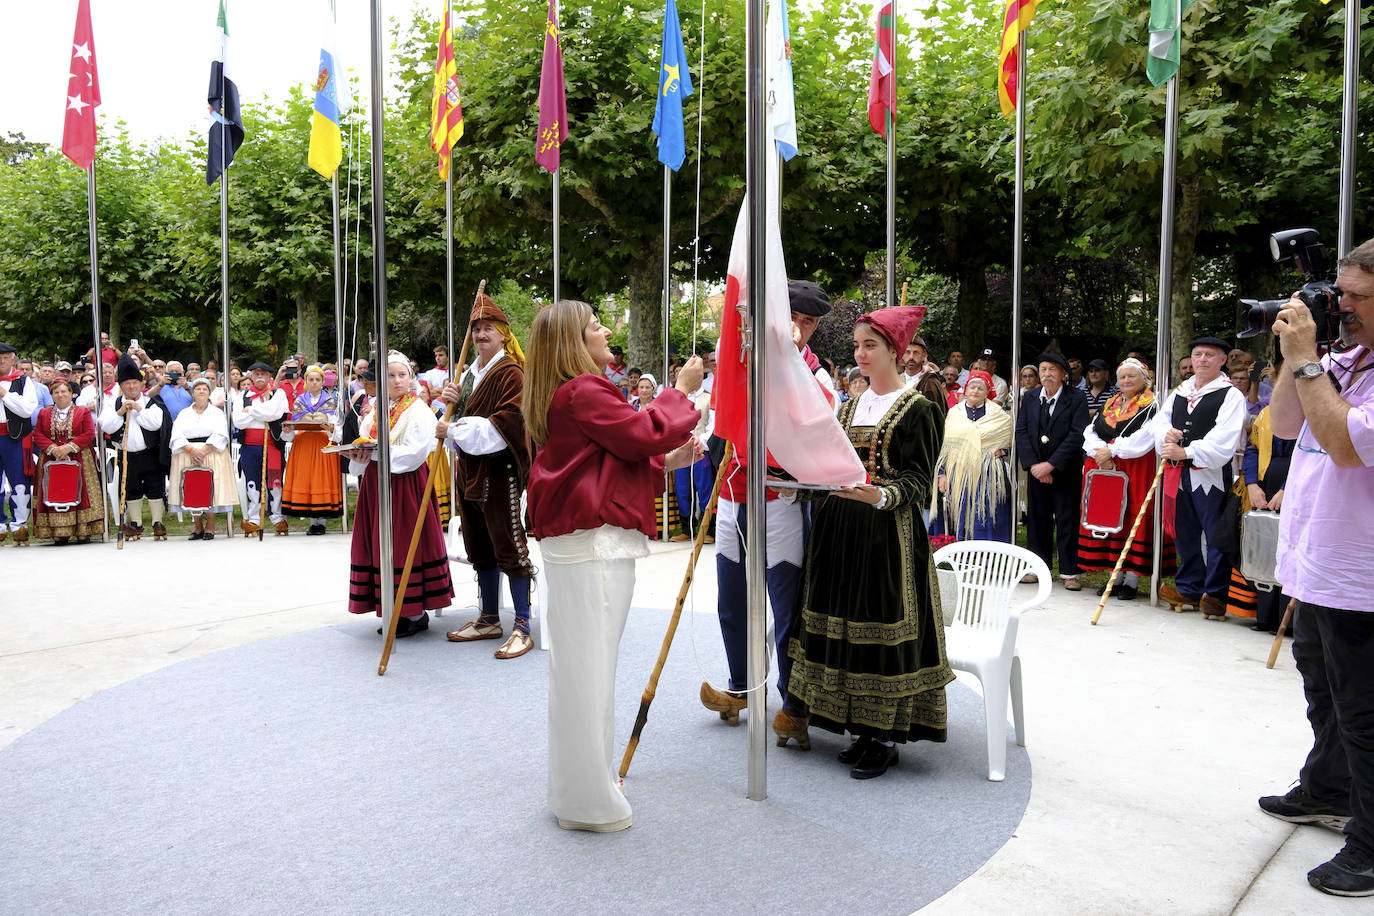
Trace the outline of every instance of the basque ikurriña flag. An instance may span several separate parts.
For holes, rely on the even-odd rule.
[[[558,170],[560,163],[560,147],[568,137],[565,89],[560,35],[558,25],[556,0],[549,0],[539,95],[539,119],[535,157],[538,164],[551,173]]]
[[[238,88],[230,76],[228,61],[228,33],[225,0],[220,0],[217,21],[217,57],[212,63],[207,99],[211,114],[206,173],[207,184],[213,184],[232,161],[244,138]]]
[[[878,0],[875,13],[875,35],[868,101],[868,118],[871,128],[885,138],[887,120],[886,115],[890,112],[895,123],[895,75],[894,71],[895,49],[895,35],[892,0]]]
[[[333,19],[326,24],[325,37],[321,46],[319,67],[314,85],[315,95],[313,108],[308,162],[311,168],[327,179],[334,175],[342,159],[341,119],[349,107],[347,84],[341,77],[336,50],[337,45]]]
[[[683,98],[691,96],[694,91],[686,58],[678,14],[674,0],[665,0],[662,39],[661,62],[655,114],[651,129],[657,136],[658,160],[675,172],[680,168],[685,158],[685,133],[682,106]]]
[[[95,109],[101,102],[90,13],[90,0],[79,0],[70,61],[69,84],[67,91],[62,152],[81,169],[88,170],[93,162],[97,135]]]
[[[438,171],[440,180],[447,180],[449,171],[453,144],[462,137],[464,128],[460,94],[456,76],[456,62],[452,44],[449,15],[446,10],[441,28],[437,54],[431,103],[430,147],[437,152],[439,161]]]

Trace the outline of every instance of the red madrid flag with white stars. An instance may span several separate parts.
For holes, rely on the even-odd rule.
[[[95,107],[101,103],[90,13],[90,0],[79,0],[71,54],[69,86],[67,92],[62,152],[81,169],[89,170],[94,158],[96,139]]]

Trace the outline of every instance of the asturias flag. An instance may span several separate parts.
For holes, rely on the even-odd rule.
[[[314,85],[315,93],[308,160],[310,167],[326,178],[332,177],[338,168],[342,158],[341,118],[349,106],[347,84],[341,77],[336,48],[334,25],[332,18],[326,26],[326,35],[321,47],[319,68]]]
[[[230,76],[228,62],[228,34],[225,1],[220,0],[217,21],[217,57],[212,63],[207,99],[211,115],[206,174],[207,184],[212,184],[231,163],[244,138],[238,88]]]
[[[88,170],[93,162],[97,135],[95,109],[101,102],[90,13],[90,0],[79,0],[70,62],[69,83],[67,92],[62,152],[81,169]]]
[[[1194,0],[1152,0],[1149,24],[1150,29],[1147,64],[1147,75],[1153,85],[1158,86],[1164,84],[1178,72],[1181,58],[1181,32],[1180,25],[1182,13],[1190,7]]]
[[[661,63],[655,113],[651,129],[657,134],[658,160],[676,172],[681,166],[685,157],[685,136],[682,99],[693,94],[693,87],[684,48],[679,17],[674,0],[665,0],[662,40]]]
[[[765,44],[769,61],[767,68],[768,87],[767,104],[770,131],[776,143],[778,152],[784,160],[791,160],[798,152],[795,112],[795,99],[789,27],[785,0],[772,0],[766,24]]]
[[[1004,116],[1013,114],[1016,106],[1017,88],[1020,77],[1018,49],[1021,35],[1028,27],[1040,0],[1009,0],[1004,17],[1004,25],[999,53],[998,89],[1000,106]]]
[[[538,164],[550,172],[556,172],[560,164],[560,148],[568,135],[565,91],[561,45],[558,25],[556,0],[549,0],[539,95],[539,119],[535,158]]]
[[[452,44],[449,15],[446,10],[439,38],[431,105],[430,145],[438,154],[440,179],[447,181],[453,144],[462,137],[464,128],[460,94],[456,77],[457,67]]]
[[[895,124],[895,35],[892,0],[878,0],[875,15],[875,35],[868,101],[868,116],[870,127],[886,138],[886,114],[891,113]]]

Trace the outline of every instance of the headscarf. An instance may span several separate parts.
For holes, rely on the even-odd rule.
[[[987,391],[990,396],[995,395],[995,388],[992,379],[991,374],[983,370],[972,370],[964,384],[965,391],[967,388],[968,384],[974,381],[980,381],[984,384]]]
[[[1119,392],[1107,401],[1101,412],[1103,421],[1111,427],[1116,428],[1129,421],[1141,410],[1154,403],[1155,399],[1152,389],[1152,382],[1148,370],[1140,360],[1133,358],[1127,358],[1118,367],[1118,372],[1123,368],[1131,368],[1137,371],[1144,380],[1145,386],[1140,393],[1128,400],[1123,392]]]
[[[1153,382],[1151,375],[1148,369],[1140,360],[1133,357],[1127,357],[1117,368],[1118,374],[1122,368],[1132,368],[1139,372],[1144,380],[1147,389],[1152,388]]]

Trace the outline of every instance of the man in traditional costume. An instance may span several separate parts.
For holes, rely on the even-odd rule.
[[[142,499],[148,499],[154,540],[167,540],[163,520],[166,492],[166,480],[170,464],[170,421],[158,400],[148,396],[144,390],[144,379],[135,360],[126,354],[121,356],[116,371],[120,394],[106,401],[100,417],[100,426],[116,449],[125,456],[127,467],[120,469],[125,504],[124,537],[130,540],[138,540],[144,531],[142,520]]]
[[[948,408],[948,393],[943,376],[938,367],[927,360],[927,350],[922,338],[917,333],[907,348],[904,355],[901,379],[905,387],[915,386],[924,396],[941,408],[942,415]]]
[[[1223,507],[1232,482],[1232,460],[1243,437],[1247,407],[1245,397],[1222,372],[1230,347],[1224,340],[1214,337],[1200,337],[1190,344],[1194,375],[1174,390],[1151,425],[1159,455],[1170,462],[1159,487],[1164,507],[1164,521],[1176,543],[1178,564],[1174,587],[1161,587],[1158,594],[1174,607],[1192,605],[1208,616],[1224,617],[1232,563],[1231,557],[1215,545],[1223,515]]]
[[[748,617],[744,555],[747,507],[747,468],[737,457],[732,457],[724,472],[726,476],[717,501],[717,565],[718,615],[729,671],[728,691],[719,690],[704,680],[699,693],[702,704],[733,725],[739,725],[739,712],[747,706],[747,629]],[[807,526],[803,503],[780,498],[776,490],[768,489],[765,498],[766,586],[773,613],[778,665],[778,689],[785,703],[792,664],[786,646],[797,612]],[[813,282],[792,280],[787,284],[793,324],[793,339],[823,390],[833,399],[833,382],[807,345],[821,318],[831,310],[830,297]]]
[[[1068,363],[1061,354],[1042,352],[1038,361],[1041,386],[1024,393],[1016,425],[1017,457],[1028,474],[1027,489],[1028,547],[1051,568],[1057,546],[1059,569],[1066,591],[1080,591],[1077,542],[1080,514],[1082,447],[1090,416],[1083,391],[1067,383]],[[1033,580],[1035,574],[1027,574],[1027,580]]]
[[[8,485],[9,494],[4,501],[4,515],[0,519],[0,543],[11,533],[16,544],[28,544],[27,524],[30,512],[33,481],[30,471],[32,466],[31,447],[32,417],[38,411],[37,385],[16,367],[16,350],[9,343],[0,342],[0,474]]]
[[[508,316],[484,293],[470,314],[469,328],[478,357],[462,375],[461,386],[449,383],[443,387],[442,400],[455,406],[456,422],[438,424],[437,434],[449,441],[458,452],[459,511],[465,551],[477,574],[480,597],[479,617],[447,635],[449,641],[462,642],[500,638],[503,634],[499,614],[499,590],[501,573],[507,576],[515,613],[513,631],[494,655],[498,658],[517,658],[534,646],[530,634],[530,586],[534,571],[530,560],[520,508],[521,494],[528,480],[530,456],[521,407],[524,355],[511,330]]]
[[[252,385],[250,390],[234,393],[233,425],[244,435],[240,452],[240,473],[244,476],[248,505],[241,527],[246,537],[256,534],[262,529],[263,449],[267,448],[267,474],[266,489],[269,495],[269,517],[278,536],[287,535],[289,528],[281,509],[284,457],[278,440],[281,420],[290,410],[291,403],[284,388],[272,386],[273,368],[265,363],[257,362],[248,367]]]

